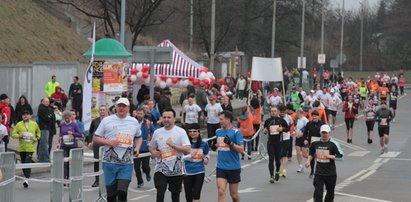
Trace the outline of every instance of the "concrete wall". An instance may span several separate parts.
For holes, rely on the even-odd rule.
[[[15,105],[21,95],[25,95],[28,99],[33,108],[35,114],[37,113],[37,109],[41,99],[46,96],[44,89],[47,82],[51,80],[51,75],[56,75],[57,80],[62,88],[67,93],[73,77],[79,74],[80,63],[76,62],[35,62],[32,64],[26,65],[28,64],[21,65],[17,64],[7,65],[0,65],[0,93],[5,93],[8,95],[13,106]],[[80,80],[83,78],[79,76]]]

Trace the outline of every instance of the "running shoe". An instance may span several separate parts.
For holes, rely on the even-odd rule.
[[[286,170],[283,170],[282,173],[282,177],[286,178]]]
[[[373,143],[372,139],[367,138],[369,139],[367,140],[368,144],[372,144]]]
[[[99,186],[99,182],[97,181],[95,181],[92,185],[92,187],[98,187]]]
[[[274,183],[275,182],[273,177],[272,175],[269,179],[270,184],[271,183]]]
[[[144,185],[144,183],[141,183],[137,185],[137,188],[142,188]]]
[[[283,176],[283,172],[281,170],[279,173],[280,178],[281,177]]]
[[[388,151],[388,147],[384,147],[384,153],[387,153]]]
[[[148,183],[149,182],[151,181],[151,175],[147,174],[149,175],[146,175],[146,179]]]
[[[297,171],[298,173],[302,173],[304,169],[305,168],[301,165],[299,165],[299,169]]]
[[[276,172],[275,177],[275,181],[278,181],[280,177],[279,174],[279,172]]]
[[[24,180],[23,184],[24,188],[28,188],[29,185],[27,180]]]
[[[382,147],[380,154],[384,154],[385,149],[383,148]]]

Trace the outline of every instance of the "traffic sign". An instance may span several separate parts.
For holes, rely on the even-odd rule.
[[[298,57],[297,66],[298,69],[301,69],[301,57]],[[303,57],[303,69],[306,69],[306,57]]]
[[[338,66],[337,60],[336,59],[332,59],[331,61],[330,59],[330,67],[333,68],[337,68]]]
[[[322,53],[321,53],[319,54],[318,55],[318,64],[325,64],[326,62],[326,55]]]

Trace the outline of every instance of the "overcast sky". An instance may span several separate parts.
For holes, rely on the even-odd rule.
[[[359,9],[360,7],[360,3],[358,3],[362,0],[345,0],[345,9],[348,10]],[[367,0],[368,4],[369,4],[369,8],[375,8],[375,6],[377,6],[380,0]],[[330,0],[334,7],[340,7],[341,3],[342,5],[342,0]]]

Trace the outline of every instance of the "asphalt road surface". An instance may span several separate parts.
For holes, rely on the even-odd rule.
[[[338,112],[337,127],[331,136],[340,142],[345,154],[345,161],[337,161],[337,181],[335,201],[343,202],[369,202],[373,201],[380,202],[390,201],[403,202],[411,201],[411,176],[410,172],[411,162],[411,141],[409,130],[411,129],[411,103],[410,96],[405,96],[399,101],[396,120],[391,126],[389,149],[388,153],[380,155],[380,147],[377,133],[375,134],[373,144],[367,144],[366,128],[363,115],[354,124],[354,135],[352,144],[345,143],[346,133],[342,111]],[[307,168],[304,173],[297,173],[298,166],[294,155],[287,170],[287,177],[281,179],[273,185],[268,182],[268,162],[253,153],[253,160],[242,160],[243,169],[241,174],[240,193],[241,201],[247,202],[254,201],[268,202],[275,201],[281,202],[285,201],[298,202],[312,201],[313,188],[312,179],[308,178],[309,172]],[[17,181],[16,188],[16,201],[44,202],[50,200],[49,183],[31,182],[28,189],[23,188],[22,181]],[[152,182],[145,182],[144,188],[136,189],[136,179],[134,176],[129,189],[128,201],[155,201],[156,191]],[[210,176],[211,181],[204,184],[200,201],[217,201],[216,177],[211,173],[215,166],[216,153],[212,153],[209,164],[206,169],[206,175]],[[95,178],[86,178],[84,182],[84,201],[95,201],[98,197],[98,190],[90,187]],[[33,174],[31,178],[44,179],[49,179],[50,175],[46,173]],[[85,165],[85,172],[92,172],[92,165]],[[172,201],[169,191],[166,195],[166,201]],[[185,201],[184,190],[181,194],[181,201]],[[66,190],[65,201],[68,201],[68,188]],[[226,201],[231,201],[228,192]],[[374,129],[377,132],[377,125]]]

